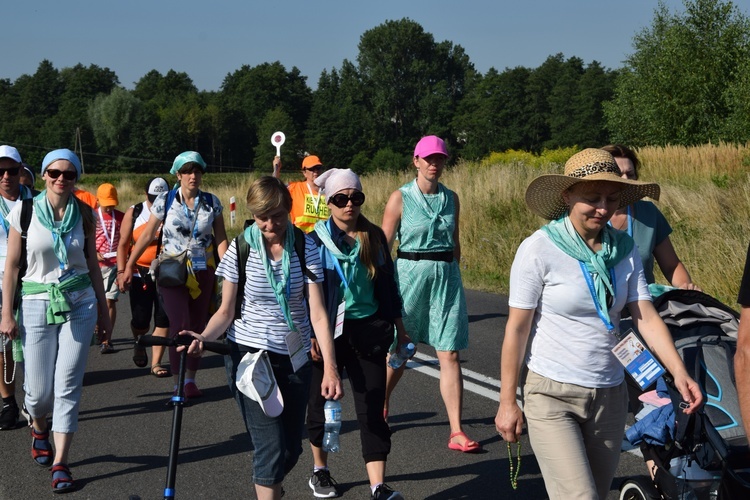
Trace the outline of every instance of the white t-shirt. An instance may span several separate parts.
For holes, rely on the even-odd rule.
[[[34,208],[28,230],[27,245],[27,259],[28,267],[22,281],[30,281],[44,284],[57,283],[60,275],[60,263],[54,252],[52,233],[40,224]],[[82,217],[73,230],[64,236],[68,258],[68,267],[74,268],[77,274],[88,274],[89,271],[83,249],[85,242]],[[22,232],[20,222],[22,204],[18,203],[11,211],[8,216],[9,224],[20,233]],[[31,299],[48,299],[48,293],[24,296],[24,300]],[[83,291],[94,295],[93,287]],[[84,298],[80,292],[76,292],[76,299]]]
[[[520,309],[535,310],[526,362],[530,370],[543,376],[562,383],[569,383],[591,388],[617,387],[625,377],[622,366],[610,351],[618,341],[608,330],[597,313],[590,290],[578,261],[560,250],[543,231],[538,230],[520,244],[511,269],[509,306]],[[614,267],[615,281],[615,301],[609,312],[612,323],[618,327],[622,308],[628,303],[640,300],[651,300],[637,248],[635,245],[632,251]]]
[[[274,292],[268,282],[265,270],[259,254],[251,247],[246,266],[246,281],[244,289],[244,300],[241,311],[241,318],[234,321],[228,331],[228,338],[240,344],[281,354],[289,355],[285,339],[289,329]],[[310,279],[302,274],[296,251],[292,251],[290,261],[291,275],[289,305],[294,325],[300,333],[306,350],[310,349],[311,327],[304,294],[304,282],[313,283]],[[217,269],[216,274],[235,284],[239,283],[239,276],[237,272],[237,251],[236,242],[232,240]],[[305,265],[317,278],[316,282],[323,282],[323,273],[318,251],[311,239],[306,236],[305,247]],[[276,280],[281,277],[281,260],[271,262]],[[237,300],[243,299],[238,296]]]

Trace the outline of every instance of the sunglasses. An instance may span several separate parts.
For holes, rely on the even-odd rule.
[[[319,165],[317,166],[316,166],[308,168],[302,168],[303,171],[318,172],[319,172],[324,168],[320,165]]]
[[[2,178],[6,173],[10,176],[15,176],[19,174],[20,168],[21,167],[12,167],[14,168],[4,169],[0,169],[0,178]]]
[[[50,169],[48,169],[44,172],[52,179],[56,179],[62,175],[64,179],[69,181],[77,179],[77,172],[69,170],[65,171]]]
[[[330,203],[339,208],[344,208],[351,200],[352,205],[356,207],[360,206],[364,203],[365,199],[364,193],[360,192],[356,192],[349,196],[342,193],[337,194],[329,199]]]

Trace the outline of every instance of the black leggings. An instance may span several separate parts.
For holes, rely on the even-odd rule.
[[[361,331],[363,322],[371,321],[373,317],[357,320],[345,320],[342,335],[335,340],[336,359],[340,376],[345,369],[349,379],[360,431],[362,454],[365,462],[378,461],[385,461],[390,451],[391,443],[390,439],[391,431],[384,419],[383,410],[385,398],[386,372],[385,351],[369,357],[359,356],[349,344],[348,337],[353,332]],[[307,428],[310,442],[317,447],[322,447],[325,420],[324,413],[325,398],[321,394],[321,385],[323,377],[323,363],[314,361],[307,417]]]
[[[160,295],[155,284],[148,273],[148,269],[139,267],[139,272],[140,276],[133,275],[130,289],[130,303],[132,319],[131,326],[137,331],[144,331],[150,328],[151,317],[153,312],[154,324],[156,328],[169,328],[169,320],[164,310]]]

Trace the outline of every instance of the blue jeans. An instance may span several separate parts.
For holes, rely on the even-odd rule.
[[[269,359],[278,385],[284,401],[284,410],[279,417],[267,417],[258,403],[248,398],[235,387],[237,367],[245,353],[258,351],[228,340],[232,352],[224,357],[229,388],[237,403],[254,447],[253,466],[253,483],[264,486],[271,486],[281,483],[286,475],[296,464],[302,452],[302,436],[304,429],[306,408],[309,395],[312,370],[310,361],[294,373],[289,356],[269,352]]]

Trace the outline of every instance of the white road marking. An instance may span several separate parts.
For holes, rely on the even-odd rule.
[[[499,380],[462,367],[462,372],[464,380],[464,389],[484,397],[495,402],[499,402],[499,392],[501,385]],[[420,353],[416,353],[413,359],[407,361],[407,368],[425,374],[434,378],[439,379],[440,374],[439,367],[439,361],[437,358]],[[621,447],[622,451],[632,454],[639,457],[643,457],[640,449],[631,445],[628,441],[624,439]],[[520,388],[517,389],[518,404],[522,407],[522,403],[520,399]],[[487,385],[498,388],[496,391],[483,386]]]

